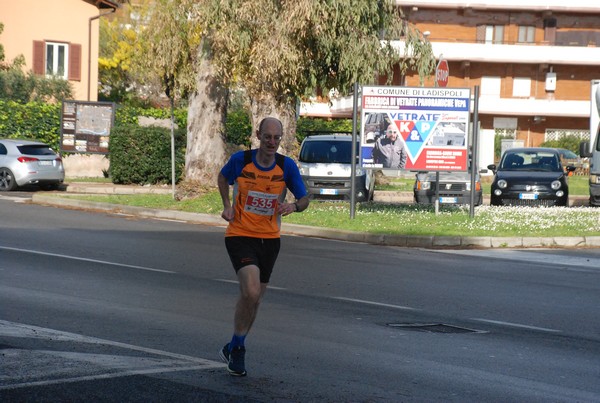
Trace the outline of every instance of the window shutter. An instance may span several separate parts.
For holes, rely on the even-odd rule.
[[[45,41],[33,41],[33,70],[34,74],[39,75],[45,75]]]
[[[79,44],[70,44],[69,51],[69,60],[68,79],[71,81],[81,81],[81,67],[82,63],[81,62],[82,46]]]
[[[476,42],[479,43],[483,43],[485,42],[486,32],[486,26],[484,25],[478,25],[476,28]]]

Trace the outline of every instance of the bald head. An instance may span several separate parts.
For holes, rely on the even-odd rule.
[[[276,118],[272,117],[266,117],[260,122],[258,130],[259,134],[260,135],[266,132],[272,133],[276,133],[282,136],[283,130],[283,126],[280,120]]]

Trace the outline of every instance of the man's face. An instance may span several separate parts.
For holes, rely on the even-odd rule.
[[[390,140],[395,141],[397,138],[399,133],[397,129],[389,127],[386,131],[386,135]]]
[[[260,140],[260,148],[262,152],[269,154],[274,154],[278,150],[281,140],[282,136],[281,127],[279,123],[275,121],[269,121],[264,124],[261,132],[258,133],[258,137]]]

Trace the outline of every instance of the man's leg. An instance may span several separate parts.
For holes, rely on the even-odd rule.
[[[259,306],[268,285],[260,282],[260,271],[258,267],[254,265],[250,265],[242,268],[237,272],[240,290],[240,296],[236,305],[234,321],[234,334],[238,336],[245,336],[250,330],[256,318]]]
[[[250,265],[242,268],[237,272],[240,289],[240,296],[236,305],[234,320],[234,334],[230,343],[226,344],[220,354],[221,356],[228,364],[228,369],[231,375],[238,376],[246,376],[245,363],[245,338],[255,320],[260,302],[268,284],[260,282],[260,271],[256,265]]]

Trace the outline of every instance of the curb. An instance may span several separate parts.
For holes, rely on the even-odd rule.
[[[549,248],[553,247],[568,248],[600,247],[600,236],[572,237],[483,237],[457,236],[418,236],[373,234],[283,223],[281,230],[281,234],[321,238],[389,246],[425,248],[434,249],[454,248],[461,249],[510,248]],[[220,216],[200,213],[193,213],[170,210],[163,210],[132,206],[118,205],[107,203],[64,198],[36,193],[32,197],[32,203],[50,206],[125,214],[156,219],[180,221],[189,223],[216,226],[225,228],[226,224]]]

